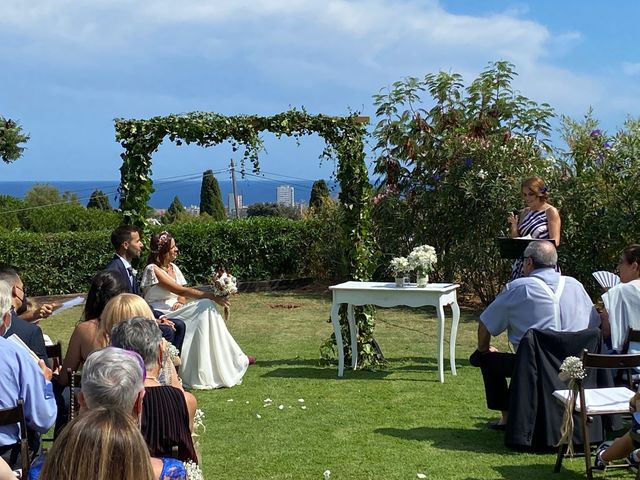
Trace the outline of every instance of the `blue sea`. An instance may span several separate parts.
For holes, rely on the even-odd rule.
[[[116,207],[120,204],[116,194],[120,181],[0,181],[0,194],[23,198],[28,190],[37,183],[45,183],[59,189],[61,193],[68,191],[76,193],[82,204],[86,205],[93,191],[99,189],[110,196],[111,206]],[[242,196],[243,205],[261,202],[276,202],[276,187],[282,185],[291,185],[294,189],[294,197],[295,203],[303,202],[308,204],[313,181],[301,180],[296,180],[292,183],[286,183],[281,181],[255,180],[242,179],[236,182],[238,195]],[[154,183],[155,191],[152,195],[149,204],[152,208],[168,208],[174,197],[178,196],[183,205],[187,207],[191,205],[199,206],[201,180],[170,180]],[[232,182],[228,180],[219,180],[223,203],[228,207],[228,196],[232,191]],[[335,183],[327,182],[332,190],[332,196],[336,197],[340,189]]]

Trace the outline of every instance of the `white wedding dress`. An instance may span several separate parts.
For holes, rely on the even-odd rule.
[[[242,351],[228,330],[224,320],[217,310],[214,302],[207,299],[201,299],[190,302],[175,311],[171,311],[171,307],[176,303],[178,296],[159,285],[152,265],[148,265],[144,271],[141,284],[145,300],[155,309],[167,314],[168,318],[175,318],[183,320],[186,326],[185,337],[181,353],[181,364],[180,373],[184,386],[193,389],[210,389],[233,386],[240,384],[249,364],[249,359]],[[186,285],[186,280],[177,266],[172,264],[178,285]]]

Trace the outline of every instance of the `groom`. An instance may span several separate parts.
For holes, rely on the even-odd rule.
[[[131,225],[122,225],[115,229],[111,235],[111,242],[115,250],[115,254],[111,261],[103,269],[116,272],[121,276],[128,288],[128,292],[142,296],[136,274],[137,272],[132,268],[131,263],[133,260],[139,258],[143,247],[143,243],[140,237],[140,230],[137,226]],[[156,316],[158,325],[164,338],[171,343],[181,352],[185,334],[185,324],[182,320],[176,319],[169,319],[161,312],[153,310],[154,315]]]

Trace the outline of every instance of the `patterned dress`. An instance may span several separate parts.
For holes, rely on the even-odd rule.
[[[525,237],[529,236],[535,239],[549,239],[548,224],[546,210],[529,210],[524,216],[518,228],[518,235],[521,237]],[[523,276],[523,258],[517,258],[512,265],[512,271],[510,281],[512,281]]]

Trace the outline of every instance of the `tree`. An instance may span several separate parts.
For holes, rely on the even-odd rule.
[[[279,204],[270,202],[260,202],[249,205],[247,209],[247,217],[272,216],[281,217],[296,220],[300,220],[300,213],[298,209],[294,207]]]
[[[167,223],[171,223],[175,221],[186,214],[185,208],[180,200],[178,196],[175,196],[173,200],[166,213],[165,218]]]
[[[67,203],[74,204],[80,204],[78,195],[74,192],[70,191],[64,191],[62,195],[62,201]]]
[[[327,198],[330,198],[330,192],[326,182],[324,179],[314,181],[311,191],[309,203],[309,207],[313,209],[317,210],[321,209],[323,204]]]
[[[224,220],[226,217],[224,206],[218,181],[215,177],[212,170],[206,170],[203,174],[200,197],[200,215],[206,214],[210,215],[212,219],[217,221]]]
[[[547,104],[538,104],[513,90],[511,83],[515,75],[514,66],[506,62],[494,62],[465,88],[460,74],[445,72],[426,75],[423,80],[411,77],[394,83],[391,89],[373,97],[379,118],[374,134],[378,139],[375,149],[378,154],[375,171],[381,178],[379,194],[373,199],[378,214],[377,241],[387,265],[392,256],[405,255],[416,245],[427,244],[435,246],[439,257],[435,278],[449,281],[464,280],[485,303],[490,302],[507,279],[509,263],[499,259],[494,237],[507,234],[505,220],[507,213],[520,206],[520,182],[526,177],[545,174],[552,163],[548,139],[553,111]],[[421,93],[427,91],[432,97],[429,102],[422,102]]]
[[[19,145],[26,143],[29,139],[29,135],[23,133],[20,125],[14,121],[0,116],[0,158],[6,163],[10,163],[20,158],[25,148]]]
[[[25,196],[25,200],[28,206],[32,207],[50,205],[62,203],[64,201],[58,189],[50,184],[44,183],[37,183],[27,191]]]
[[[93,208],[109,211],[113,210],[109,200],[108,195],[107,195],[99,189],[96,189],[91,195],[86,208]]]

